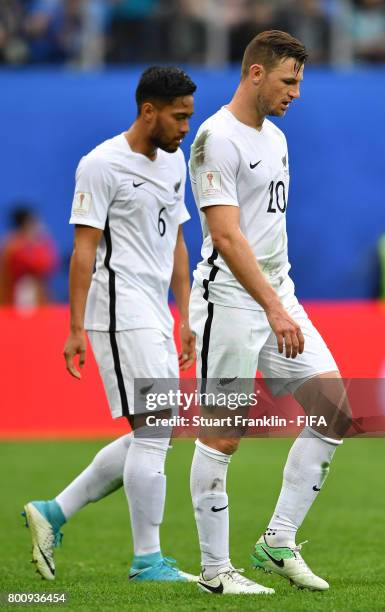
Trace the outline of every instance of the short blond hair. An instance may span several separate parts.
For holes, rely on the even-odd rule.
[[[307,61],[308,54],[304,46],[300,41],[289,34],[289,33],[277,30],[270,30],[262,32],[253,38],[246,48],[244,54],[242,62],[242,78],[247,77],[250,67],[254,64],[262,64],[267,71],[272,69],[281,59],[292,58],[296,60],[297,70]]]

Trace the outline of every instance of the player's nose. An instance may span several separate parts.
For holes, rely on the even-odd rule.
[[[294,99],[298,99],[300,96],[300,87],[301,86],[297,85],[290,90],[289,93],[290,98],[294,100]]]
[[[184,136],[189,132],[189,128],[190,129],[188,120],[186,120],[180,127],[180,131]]]

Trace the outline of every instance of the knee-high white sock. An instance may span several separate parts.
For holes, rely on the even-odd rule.
[[[123,484],[123,471],[127,453],[129,447],[132,439],[132,433],[123,436],[101,449],[97,454],[90,465],[73,481],[55,498],[67,520],[76,512],[90,502],[95,502],[113,492]]]
[[[342,441],[324,437],[307,426],[298,437],[292,446],[288,456],[283,475],[283,483],[278,501],[265,536],[268,544],[274,546],[294,546],[296,533],[307,513],[317,496],[327,476],[332,458],[337,447]]]
[[[191,470],[190,486],[201,551],[202,565],[207,580],[213,578],[221,567],[227,566],[230,562],[229,553],[229,523],[228,500],[226,492],[226,478],[228,465],[232,457],[203,444],[197,439]]]
[[[169,443],[169,439],[163,438],[140,438],[136,432],[127,454],[124,469],[124,485],[130,512],[134,549],[134,554],[138,556],[147,555],[160,551],[159,527],[163,519],[166,488],[166,478],[164,474],[164,464]]]

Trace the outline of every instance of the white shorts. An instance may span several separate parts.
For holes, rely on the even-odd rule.
[[[277,340],[269,325],[266,315],[263,310],[254,310],[226,307],[206,301],[203,297],[203,290],[195,284],[192,290],[190,301],[190,327],[196,335],[197,365],[197,378],[219,379],[254,379],[257,368],[269,381],[269,385],[274,395],[281,395],[285,393],[292,393],[307,380],[318,374],[339,370],[324,340],[309,319],[305,311],[293,294],[284,300],[284,306],[290,315],[300,326],[305,339],[305,351],[294,359],[289,359],[278,352]]]
[[[113,418],[146,412],[146,407],[141,408],[135,396],[135,379],[179,379],[179,369],[177,352],[173,339],[165,336],[160,330],[144,328],[115,332],[87,331],[88,335],[104,386]]]

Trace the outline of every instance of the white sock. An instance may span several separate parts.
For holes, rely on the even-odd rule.
[[[134,550],[136,556],[146,555],[160,551],[159,527],[163,519],[166,488],[166,478],[164,474],[164,466],[169,442],[169,438],[141,438],[136,431],[126,457],[124,469],[124,486],[130,511]]]
[[[230,564],[229,551],[229,523],[228,500],[226,492],[226,475],[231,456],[227,455],[204,444],[197,440],[191,469],[190,486],[201,551],[203,572],[205,578],[209,580],[216,576],[219,569]]]
[[[132,432],[119,438],[103,448],[99,451],[89,466],[58,495],[55,499],[60,506],[67,520],[75,513],[90,502],[95,502],[113,492],[123,484],[123,470],[127,453],[132,437]]]
[[[325,437],[306,426],[302,431],[292,446],[289,453],[283,474],[283,483],[277,504],[265,535],[267,543],[272,546],[294,546],[297,531],[318,494],[327,476],[330,464],[337,446],[343,442]]]

